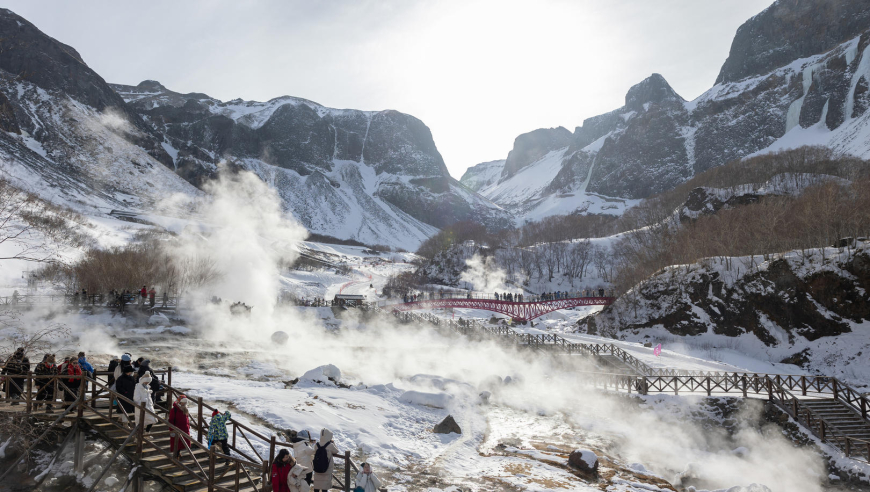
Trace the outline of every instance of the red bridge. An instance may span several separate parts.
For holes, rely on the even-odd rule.
[[[395,304],[384,307],[396,311],[407,311],[425,309],[454,308],[476,309],[490,311],[508,315],[518,321],[528,321],[557,310],[572,308],[577,306],[610,305],[614,301],[614,297],[581,297],[551,300],[541,300],[533,302],[515,302],[491,299],[468,299],[458,298],[423,300],[414,302]]]

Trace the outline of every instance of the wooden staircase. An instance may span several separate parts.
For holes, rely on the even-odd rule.
[[[825,433],[823,439],[837,445],[839,449],[847,450],[846,454],[859,458],[870,459],[865,443],[870,442],[870,423],[851,407],[838,399],[805,400],[798,411],[798,420],[805,423],[810,422],[811,427],[814,420],[825,422],[820,428],[817,421],[814,427],[824,429],[816,434]]]

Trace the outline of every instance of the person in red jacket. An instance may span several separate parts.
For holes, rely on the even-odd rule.
[[[295,464],[294,460],[287,449],[281,449],[275,459],[271,471],[271,481],[273,492],[290,492],[288,481],[288,474]]]
[[[64,381],[70,391],[68,392],[64,391],[64,401],[69,402],[75,401],[78,397],[78,393],[81,383],[81,378],[65,378]],[[82,370],[76,357],[70,357],[60,372],[61,375],[72,376],[82,376]]]
[[[178,400],[174,403],[169,413],[168,422],[188,434],[190,433],[189,411],[187,407],[188,401],[187,396],[180,395]],[[180,450],[186,446],[181,442],[181,438],[189,446],[190,441],[185,437],[180,436],[173,430],[170,434],[170,450],[177,459],[180,455]]]

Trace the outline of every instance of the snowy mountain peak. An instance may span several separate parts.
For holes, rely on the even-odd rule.
[[[508,155],[503,170],[502,177],[507,178],[514,175],[521,169],[537,161],[553,150],[566,147],[570,144],[571,132],[562,126],[555,128],[542,128],[518,136],[515,140],[513,148]]]
[[[656,73],[630,88],[625,97],[625,107],[630,110],[639,112],[644,110],[646,105],[651,103],[658,104],[664,104],[676,102],[682,103],[685,100],[675,92],[662,75]]]

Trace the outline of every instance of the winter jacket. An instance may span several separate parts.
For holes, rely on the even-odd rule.
[[[168,418],[169,423],[173,425],[188,434],[190,434],[190,424],[188,411],[181,406],[178,402],[175,402],[170,410]],[[175,435],[177,436],[175,437],[170,436],[170,450],[174,452],[178,449],[184,449],[184,445],[179,440],[183,437]],[[189,447],[190,441],[188,438],[183,438]],[[170,434],[177,434],[173,429]]]
[[[78,359],[79,363],[79,365],[83,371],[87,373],[92,375],[94,373],[94,369],[92,365],[88,363],[85,357],[82,357]]]
[[[276,462],[272,464],[271,473],[271,483],[273,492],[290,492],[288,481],[288,476],[291,469],[291,465],[290,462]]]
[[[77,365],[72,364],[68,364],[63,368],[62,373],[63,375],[76,376],[82,376],[82,369]],[[80,384],[80,378],[71,378],[66,381],[70,384]]]
[[[108,383],[110,387],[114,384],[117,378],[121,374],[115,375],[117,368],[118,370],[120,365],[118,359],[114,359],[109,362],[108,368],[108,372],[110,373],[108,376]]]
[[[53,364],[46,362],[41,362],[35,367],[34,374],[37,376],[54,376],[57,372],[57,366]],[[52,380],[48,378],[41,378],[35,380],[37,386],[42,386],[47,385],[52,383]]]
[[[381,486],[381,482],[373,471],[371,474],[365,474],[361,469],[356,477],[355,481],[356,487],[362,487],[365,492],[377,492]]]
[[[298,462],[290,471],[287,478],[289,492],[309,492],[310,488],[309,484],[305,480],[306,475],[311,471],[311,469],[301,465]]]
[[[126,374],[119,377],[116,381],[116,392],[130,400],[134,400],[135,391],[137,384],[130,374]],[[127,402],[127,401],[119,399],[119,401],[124,410],[128,413],[133,412],[133,404]]]
[[[28,373],[30,365],[29,358],[25,357],[18,357],[14,354],[8,358],[2,371],[2,375],[23,375]]]
[[[150,368],[150,364],[143,364],[139,366],[137,373],[136,379],[137,383],[141,377],[147,373],[151,376],[150,390],[155,393],[161,390],[161,385],[159,380]]]
[[[224,440],[228,440],[228,434],[226,426],[231,417],[231,413],[227,411],[222,414],[218,414],[213,416],[209,424],[208,439],[209,448],[213,443],[215,441]]]
[[[333,433],[327,429],[322,429],[319,443],[315,445],[315,455],[317,449],[325,447],[329,461],[329,467],[325,473],[314,473],[312,488],[319,490],[328,490],[331,486],[333,477],[334,465],[334,455],[340,452],[332,441],[333,437]]]
[[[296,462],[311,471],[313,468],[313,462],[314,448],[305,441],[301,441],[293,444],[293,451]]]
[[[151,390],[141,384],[136,384],[133,401],[136,405],[135,414],[135,421],[138,426],[140,424],[141,412],[138,407],[144,402],[147,411],[144,416],[144,424],[145,426],[157,423],[156,417],[152,414],[155,412],[153,402],[151,398]]]

